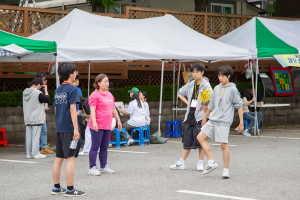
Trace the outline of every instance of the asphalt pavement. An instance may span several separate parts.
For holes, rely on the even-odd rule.
[[[187,170],[170,170],[169,166],[179,160],[182,150],[181,138],[176,139],[172,138],[165,144],[153,144],[142,147],[135,145],[127,148],[123,146],[119,149],[109,147],[108,160],[108,166],[116,172],[112,175],[106,174],[99,176],[88,175],[89,163],[89,156],[79,156],[75,162],[75,188],[86,192],[87,196],[78,198],[87,199],[168,199],[205,199],[209,200],[220,199],[242,199],[246,200],[257,199],[271,200],[278,199],[300,199],[300,178],[300,129],[286,131],[282,130],[266,130],[262,132],[260,137],[248,137],[240,135],[232,131],[229,138],[229,146],[231,154],[230,169],[230,178],[225,180],[221,178],[223,167],[222,152],[220,146],[213,141],[209,140],[214,158],[220,167],[206,176],[196,170],[196,164],[198,160],[198,151],[192,150],[186,162]],[[0,147],[0,187],[2,192],[0,200],[23,199],[29,200],[52,199],[65,199],[64,195],[50,195],[53,186],[52,175],[52,166],[56,155],[49,155],[44,159],[26,159],[24,146],[13,146],[8,148]],[[67,187],[63,168],[61,176],[61,186]],[[205,157],[204,164],[208,163]],[[99,159],[96,164],[99,166]]]

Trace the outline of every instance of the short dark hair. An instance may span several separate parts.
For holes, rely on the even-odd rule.
[[[75,80],[79,80],[79,75],[76,75],[76,76]]]
[[[45,78],[45,80],[48,80],[48,75],[43,71],[37,73],[37,78],[41,78],[39,79]]]
[[[65,81],[69,79],[71,73],[72,75],[76,70],[77,69],[75,64],[68,62],[65,62],[61,63],[58,67],[58,73],[59,77]]]
[[[199,62],[200,63],[195,63],[195,64],[191,66],[190,71],[193,72],[195,68],[197,70],[195,71],[202,72],[205,70],[205,65],[204,64]]]
[[[219,74],[224,75],[228,77],[230,74],[230,79],[233,75],[233,71],[232,68],[228,65],[224,65],[219,68],[218,69],[217,74],[219,75],[221,75]]]
[[[28,82],[28,86],[31,87],[33,85],[40,85],[38,84],[43,85],[43,81],[39,78],[36,78],[34,79],[33,80]]]
[[[243,89],[242,87],[241,94],[241,98],[247,97],[245,98],[249,101],[251,98],[249,88],[245,87]]]
[[[147,92],[142,90],[140,91],[145,98],[147,98]]]
[[[108,79],[108,76],[107,75],[102,73],[103,74],[99,74],[95,79],[94,84],[93,83],[94,88],[98,89],[101,87],[97,84],[100,82],[105,78],[107,77]]]

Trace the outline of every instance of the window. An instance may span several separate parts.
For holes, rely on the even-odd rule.
[[[225,4],[211,3],[211,11],[214,13],[219,13],[230,14],[234,14],[234,5],[229,4]]]

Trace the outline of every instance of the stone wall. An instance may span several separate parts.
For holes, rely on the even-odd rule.
[[[5,128],[7,132],[7,138],[9,143],[23,143],[25,135],[25,128],[23,116],[23,110],[20,106],[15,108],[0,108],[0,128]],[[299,123],[298,117],[300,116],[300,97],[277,97],[273,98],[264,98],[264,102],[275,103],[288,103],[292,105],[287,108],[287,120],[288,124],[295,124]],[[56,134],[54,107],[50,105],[50,108],[47,112],[48,141],[54,141],[56,137],[55,132]],[[173,116],[172,109],[172,102],[162,102],[162,120],[161,127],[162,133],[164,136],[166,121],[171,121]],[[150,111],[151,117],[151,132],[153,133],[158,130],[158,122],[159,102],[149,102]],[[269,108],[264,111],[264,125],[273,124],[273,110]],[[236,111],[235,114],[234,121],[231,128],[235,128],[239,124],[238,115]],[[284,117],[276,117],[276,124],[284,125]],[[183,111],[178,111],[178,120],[183,120],[185,112]],[[275,110],[281,113],[284,113],[284,107],[280,107]],[[129,116],[122,116],[122,122],[126,122],[129,118]],[[180,102],[178,107],[185,107],[184,103]],[[182,124],[183,128],[184,130],[184,124]]]

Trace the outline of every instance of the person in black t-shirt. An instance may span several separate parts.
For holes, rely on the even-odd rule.
[[[46,119],[44,124],[43,124],[40,136],[40,142],[41,150],[41,154],[54,154],[54,151],[50,150],[47,146],[47,130]],[[39,78],[43,81],[43,84],[40,90],[45,96],[45,87],[47,87],[48,75],[44,72],[42,71],[38,73],[37,76]],[[48,103],[45,103],[45,110],[44,108],[46,115],[47,113],[48,107]]]
[[[183,136],[183,149],[182,154],[180,160],[175,163],[175,164],[170,166],[170,169],[186,169],[185,165],[185,161],[189,154],[192,149],[199,149],[199,160],[197,164],[197,171],[204,171],[203,161],[205,154],[201,146],[196,137],[200,133],[201,129],[201,123],[203,118],[205,114],[204,109],[202,109],[202,104],[205,103],[200,100],[201,93],[208,88],[212,92],[211,86],[207,78],[203,76],[205,68],[204,63],[196,63],[191,67],[191,71],[194,79],[190,79],[189,82],[178,91],[178,97],[188,106],[184,121],[185,125],[185,128]]]
[[[256,100],[257,98],[257,103],[262,103],[263,101],[263,99],[260,93],[257,92],[257,96]],[[250,99],[254,98],[253,97],[253,90],[251,85],[249,88],[250,92],[251,96],[250,94]],[[254,109],[254,107],[250,107],[249,109],[251,112],[255,112]],[[259,112],[260,108],[258,106],[257,108],[257,112]],[[254,101],[253,103],[250,105],[254,105]]]
[[[76,190],[73,185],[75,167],[74,163],[75,161],[75,157],[78,157],[80,146],[80,142],[77,141],[80,139],[80,134],[78,128],[76,105],[80,102],[79,93],[76,87],[72,85],[75,81],[75,78],[77,74],[76,67],[73,63],[61,63],[58,67],[58,75],[64,82],[55,90],[53,104],[55,107],[55,116],[57,137],[56,138],[56,158],[53,167],[52,171],[53,173],[54,187],[52,190],[52,194],[58,194],[65,193],[65,196],[82,196],[87,194],[81,191]],[[65,158],[66,160],[66,166],[65,173],[66,175],[67,189],[61,188],[60,183],[60,173],[62,164]]]

